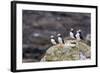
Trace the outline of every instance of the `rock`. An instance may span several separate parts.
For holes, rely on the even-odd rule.
[[[44,56],[41,60],[42,61],[62,61],[67,60],[65,61],[76,60],[81,60],[83,56],[83,54],[80,55],[80,52],[83,52],[84,53],[84,57],[87,59],[88,58],[90,58],[91,54],[90,56],[90,51],[91,51],[90,47],[84,43],[83,42],[74,40],[75,41],[71,40],[66,40],[69,41],[76,42],[77,43],[76,46],[72,47],[74,46],[67,46],[65,45],[67,42],[64,44],[58,44],[54,46],[52,46],[47,50],[45,55]]]

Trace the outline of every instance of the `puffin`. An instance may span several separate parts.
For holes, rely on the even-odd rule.
[[[53,35],[50,36],[51,39],[50,40],[53,45],[56,45],[57,43]]]
[[[82,40],[83,38],[82,34],[80,29],[79,29],[76,34],[77,35],[75,35],[77,40]]]
[[[64,44],[64,39],[63,39],[61,34],[59,34],[61,33],[57,34],[58,42],[60,44]]]
[[[81,40],[79,31],[77,31],[76,35],[75,35],[77,40]]]
[[[75,35],[74,30],[75,29],[71,28],[70,33],[70,38],[75,39],[76,38]]]

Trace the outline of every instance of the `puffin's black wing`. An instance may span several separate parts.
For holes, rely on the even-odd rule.
[[[60,36],[62,39],[63,45],[65,42],[64,41],[64,37]]]
[[[74,38],[76,38],[75,34],[76,36],[76,32],[72,31],[73,35],[74,33]]]
[[[81,40],[82,39],[83,41],[83,36],[81,32],[79,32]]]

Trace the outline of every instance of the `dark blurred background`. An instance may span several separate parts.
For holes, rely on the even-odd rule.
[[[45,53],[46,49],[48,49],[51,45],[50,40],[50,36],[52,35],[56,36],[58,33],[62,34],[62,35],[64,38],[69,36],[69,32],[71,28],[74,28],[75,32],[76,31],[79,29],[83,30],[82,31],[83,36],[85,37],[89,34],[91,34],[90,29],[91,31],[91,14],[89,13],[84,13],[68,12],[57,12],[45,11],[41,11],[27,10],[23,10],[23,19],[22,17],[23,25],[23,30],[22,28],[23,32],[23,62],[35,62],[40,61],[43,56]]]

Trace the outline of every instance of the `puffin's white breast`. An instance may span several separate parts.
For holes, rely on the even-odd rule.
[[[71,31],[70,33],[70,37],[73,38],[74,38],[74,35]]]
[[[55,45],[57,44],[55,40],[53,39],[51,39],[51,43]]]
[[[63,39],[60,37],[58,37],[58,42],[61,44],[63,44]]]
[[[80,34],[78,33],[75,35],[77,40],[80,40]]]

